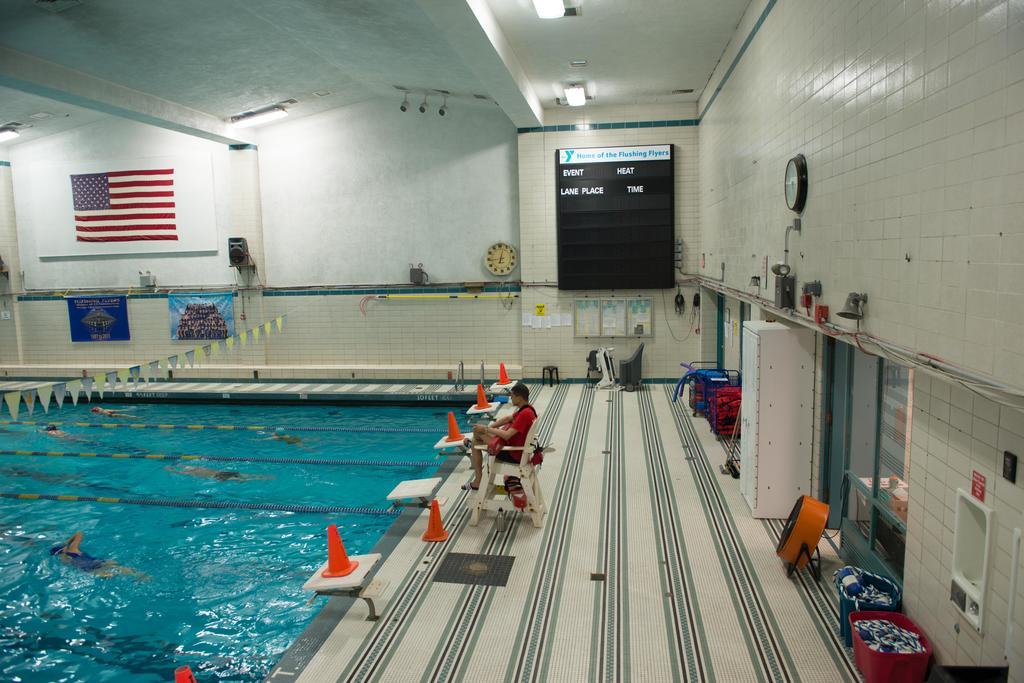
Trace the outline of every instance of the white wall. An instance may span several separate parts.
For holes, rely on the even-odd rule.
[[[841,0],[789,0],[777,3],[699,126],[702,235],[708,274],[716,277],[719,261],[727,261],[726,282],[742,289],[767,255],[771,263],[782,258],[784,227],[794,216],[784,205],[782,180],[786,161],[799,151],[808,158],[810,186],[802,233],[792,235],[791,258],[799,281],[822,280],[825,303],[837,312],[849,291],[866,291],[870,297],[863,330],[1024,385],[1024,227],[1024,10],[1019,2],[922,0],[895,3]],[[750,27],[766,3],[757,0],[741,25]],[[741,43],[748,34],[742,29],[732,42]],[[712,82],[729,66],[724,60]]]
[[[848,291],[865,291],[870,295],[862,330],[1024,387],[1024,129],[1024,6],[1020,2],[921,0],[891,3],[868,0],[788,0],[777,3],[699,125],[701,250],[707,253],[705,274],[713,277],[724,260],[727,285],[744,291],[752,274],[763,274],[763,258],[773,262],[782,258],[784,227],[794,216],[784,205],[782,180],[786,161],[799,151],[808,157],[810,188],[801,234],[793,234],[790,261],[800,282],[819,278],[834,321]],[[996,404],[918,372],[915,384],[905,585],[905,610],[928,632],[940,663],[1001,665],[1009,585],[1008,534],[1024,517],[1024,476],[1015,485],[998,478],[997,465],[1003,449],[1024,452],[1024,412]],[[957,488],[967,487],[973,468],[986,475],[999,527],[986,633],[979,637],[948,603],[952,540],[952,501]],[[754,0],[711,83],[718,83],[767,4]],[[1011,680],[1024,680],[1024,640],[1017,638],[1011,658]],[[1024,633],[1024,599],[1015,617],[1018,633]]]
[[[557,290],[557,243],[554,153],[557,148],[662,144],[674,144],[675,166],[676,238],[683,240],[684,270],[691,273],[699,260],[699,218],[697,168],[697,128],[692,126],[677,126],[524,133],[519,136],[519,192],[522,248],[523,310],[532,313],[536,304],[545,304],[548,309],[571,313],[576,295],[603,296],[612,292]],[[654,338],[644,339],[644,377],[676,378],[683,373],[679,363],[699,359],[699,336],[690,330],[690,305],[695,289],[684,288],[688,308],[683,316],[676,316],[672,302],[675,290],[636,290],[613,292],[616,296],[652,296],[654,305]],[[576,339],[570,326],[550,329],[522,329],[523,366],[529,376],[538,376],[544,365],[558,365],[561,377],[584,377],[588,351],[599,346],[614,346],[616,359],[626,359],[641,341],[621,338]],[[687,119],[695,117],[694,104],[674,106],[590,107],[546,111],[548,125]]]
[[[408,263],[423,263],[433,282],[452,282],[494,280],[482,263],[486,248],[498,240],[518,244],[518,203],[516,195],[516,130],[498,108],[453,103],[447,116],[438,116],[436,101],[425,115],[418,113],[416,102],[403,114],[395,98],[373,100],[260,130],[260,167],[268,281],[279,286],[326,284],[395,284],[408,282]]]
[[[214,286],[234,284],[234,271],[228,267],[224,253],[227,237],[232,235],[231,217],[229,149],[225,146],[178,133],[122,119],[110,118],[96,123],[9,147],[14,187],[14,199],[19,211],[18,234],[25,288],[65,290],[69,288],[128,288],[139,284],[138,271],[152,271],[160,286],[195,285]],[[217,254],[134,256],[121,258],[97,257],[68,260],[39,260],[39,253],[45,253],[45,245],[37,244],[42,230],[32,227],[31,208],[23,203],[31,194],[20,179],[27,180],[34,166],[90,161],[106,159],[182,156],[208,156],[212,165]]]

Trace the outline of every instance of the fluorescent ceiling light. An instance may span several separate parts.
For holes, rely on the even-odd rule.
[[[533,0],[533,4],[536,12],[539,18],[546,19],[563,17],[565,13],[565,8],[562,0]]]
[[[237,128],[250,127],[260,125],[286,117],[288,113],[283,107],[274,107],[273,108],[250,114],[242,114],[231,119],[232,125]]]
[[[21,134],[18,131],[11,129],[2,129],[0,132],[0,143],[15,139]]]
[[[569,106],[583,106],[586,102],[586,94],[583,86],[574,85],[564,88],[564,93],[566,101]]]

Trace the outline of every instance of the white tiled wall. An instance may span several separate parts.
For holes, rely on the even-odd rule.
[[[919,373],[915,373],[905,587],[905,607],[932,639],[940,661],[967,664],[1002,665],[1010,586],[1010,541],[1013,528],[1024,528],[1024,477],[1019,474],[1016,485],[1000,478],[1002,451],[1006,450],[1024,456],[1024,413],[1001,406],[957,386]],[[986,504],[994,508],[997,530],[990,562],[990,588],[986,597],[987,615],[982,636],[976,633],[948,600],[951,574],[956,489],[970,490],[973,469],[986,476]],[[1016,637],[1010,660],[1011,680],[1024,680],[1024,637]],[[1017,585],[1016,634],[1024,634],[1024,580]]]
[[[521,267],[524,281],[523,304],[527,313],[539,302],[571,314],[573,299],[578,295],[599,293],[557,290],[557,260],[554,151],[564,147],[674,144],[675,157],[676,237],[683,241],[684,272],[692,272],[697,263],[699,246],[699,224],[696,127],[672,127],[613,129],[564,132],[526,133],[519,135],[519,176]],[[689,334],[689,304],[694,290],[686,289],[688,311],[682,316],[676,316],[672,302],[675,291],[615,292],[619,296],[645,295],[654,297],[654,338],[645,340],[644,376],[675,377],[680,375],[679,362],[697,359],[700,351],[697,334]],[[538,373],[543,365],[557,365],[563,377],[584,377],[587,351],[598,346],[615,346],[617,358],[626,358],[637,346],[639,341],[624,339],[574,339],[571,326],[540,330],[524,329],[522,333],[523,364],[528,373]],[[546,111],[547,125],[631,121],[673,120],[693,118],[696,111],[693,104],[675,106],[633,107],[584,107],[583,111],[564,109]]]
[[[810,188],[801,232],[791,237],[790,260],[799,281],[821,280],[834,319],[850,290],[869,293],[863,330],[1024,387],[1024,158],[1024,4],[1017,0],[908,0],[902,3],[867,0],[787,0],[776,4],[699,125],[702,251],[706,253],[706,275],[718,276],[718,263],[726,262],[726,285],[744,290],[752,275],[763,273],[763,259],[782,260],[784,229],[794,216],[784,205],[782,180],[786,161],[797,152],[808,158]],[[1024,414],[917,372],[916,377],[905,588],[906,611],[929,633],[941,663],[1001,664],[1009,584],[1009,533],[1023,523],[1024,487],[999,479],[996,467],[1003,450],[1024,453]],[[951,567],[953,497],[957,488],[968,487],[972,468],[986,475],[999,527],[986,633],[980,637],[958,618],[948,599]],[[767,2],[754,0],[711,83],[718,84]],[[1017,637],[1011,661],[1011,680],[1024,680],[1024,639]],[[1024,633],[1024,600],[1018,600],[1017,633]],[[700,101],[705,107],[713,91],[710,87]]]
[[[518,298],[504,303],[498,300],[374,301],[367,304],[365,317],[359,310],[361,296],[306,296],[264,297],[256,293],[234,297],[236,332],[286,314],[286,327],[261,343],[222,354],[194,371],[177,374],[208,377],[222,376],[252,378],[251,368],[260,369],[260,378],[287,377],[335,378],[443,378],[463,360],[468,378],[478,377],[480,360],[485,361],[493,378],[493,368],[499,361],[518,368],[520,361],[520,308]],[[66,305],[63,300],[21,302],[23,314],[24,360],[25,365],[62,365],[78,367],[120,367],[179,354],[195,347],[198,343],[170,341],[167,299],[129,299],[132,342],[72,344],[69,340]],[[26,371],[11,368],[8,374],[22,374]],[[247,320],[239,319],[244,309]]]
[[[19,291],[21,286],[20,267],[20,257],[18,252],[11,170],[10,166],[0,166],[0,255],[8,269],[8,278],[0,277],[0,311],[10,312],[10,319],[0,319],[0,363],[17,362],[18,356],[17,320],[16,313],[17,302],[13,293]]]
[[[782,258],[784,231],[793,214],[784,205],[782,180],[786,161],[797,152],[808,157],[810,187],[801,233],[792,235],[791,258],[798,281],[822,280],[825,303],[837,312],[851,290],[870,294],[863,330],[1024,385],[1024,224],[1024,6],[1016,0],[878,2],[874,0],[789,0],[777,3],[699,126],[702,240],[710,275],[717,276],[718,262],[727,261],[726,283],[743,289],[766,255],[772,263]],[[754,0],[743,25],[750,26],[766,3]],[[713,82],[729,67],[724,60]],[[733,43],[747,38],[743,30]]]

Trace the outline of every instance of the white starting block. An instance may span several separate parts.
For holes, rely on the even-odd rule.
[[[430,501],[442,482],[442,477],[435,477],[422,479],[401,481],[388,495],[387,500],[392,501],[396,507],[419,507],[426,508],[430,507]],[[444,505],[443,499],[438,499],[439,505]],[[417,500],[418,502],[407,503],[406,500]]]
[[[327,562],[323,563],[303,586],[303,590],[314,592],[314,598],[319,595],[336,596],[344,596],[362,599],[367,603],[369,610],[368,621],[376,621],[378,617],[373,600],[380,596],[387,583],[375,580],[364,586],[365,579],[370,571],[381,559],[381,554],[351,555],[350,560],[358,563],[356,569],[348,575],[343,577],[323,577],[322,572],[327,569]]]
[[[511,381],[505,384],[495,383],[491,385],[489,390],[492,394],[497,393],[506,394],[510,392],[511,388],[518,383],[515,381]]]
[[[503,404],[499,402],[490,402],[486,408],[481,408],[474,404],[465,412],[468,416],[483,415],[491,416],[499,410]]]
[[[434,449],[443,452],[453,450],[462,453],[469,451],[465,445],[464,440],[450,441],[447,440],[447,435],[445,435],[434,445]],[[463,434],[464,438],[470,438],[470,435]]]

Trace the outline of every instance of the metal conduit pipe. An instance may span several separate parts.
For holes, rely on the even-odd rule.
[[[878,338],[864,332],[853,333],[830,323],[818,325],[810,319],[793,312],[775,307],[774,303],[722,284],[704,276],[696,275],[701,286],[771,311],[776,316],[840,339],[845,336],[854,336],[880,349],[883,357],[920,368],[944,379],[951,380],[985,397],[1011,407],[1024,410],[1024,390],[1005,383],[991,377],[955,365],[934,357]],[[998,394],[1009,396],[1012,400],[1001,398]]]

